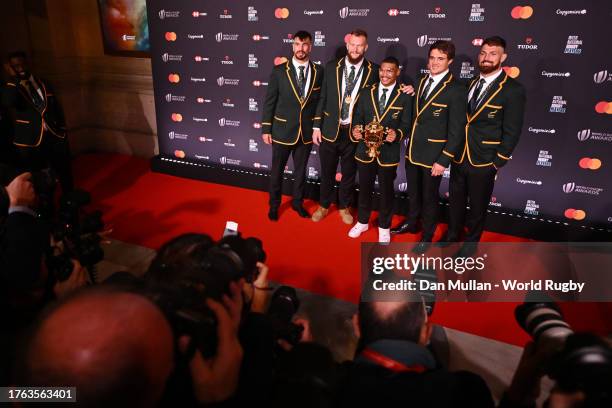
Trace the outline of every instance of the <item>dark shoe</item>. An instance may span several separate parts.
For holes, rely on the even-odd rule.
[[[407,223],[405,222],[399,226],[391,229],[391,234],[395,235],[396,234],[402,234],[409,233],[414,234],[419,233],[421,229],[418,225],[414,224]]]
[[[472,257],[476,252],[478,247],[478,243],[476,242],[464,242],[460,249],[455,253],[453,257],[457,258],[461,258]]]
[[[456,242],[458,242],[458,239],[453,237],[446,234],[444,234],[440,239],[440,240],[435,243],[435,246],[441,248],[445,248],[451,245]]]
[[[268,214],[268,218],[272,221],[278,221],[279,217],[278,212],[278,208],[276,207],[270,207]]]
[[[419,242],[413,247],[412,252],[416,254],[423,254],[428,251],[431,246],[431,241],[425,241],[423,240]]]
[[[298,205],[292,205],[292,209],[298,213],[300,217],[306,218],[310,218],[311,216],[304,207],[300,204]]]

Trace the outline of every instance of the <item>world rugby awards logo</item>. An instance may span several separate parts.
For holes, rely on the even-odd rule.
[[[427,44],[428,40],[428,36],[427,35],[423,35],[417,38],[417,44],[419,47],[423,47]]]
[[[215,40],[220,43],[222,41],[223,37],[223,33],[221,32],[220,32],[215,35]]]
[[[226,165],[227,163],[227,158],[224,156],[220,158],[220,162],[222,165]]]
[[[591,130],[589,129],[586,129],[582,130],[577,133],[577,137],[579,141],[585,141],[589,139],[591,135]]]
[[[222,76],[218,78],[217,77],[217,82],[218,86],[223,86],[224,84],[224,77]]]
[[[226,122],[226,119],[224,118],[220,118],[218,122],[219,122],[219,126],[224,127]],[[223,164],[225,164],[224,162]]]
[[[606,81],[608,77],[608,71],[606,70],[602,70],[604,71],[600,71],[594,74],[593,78],[595,83],[600,84]]]
[[[349,14],[349,7],[347,6],[348,7],[343,7],[343,8],[339,10],[339,16],[343,19],[347,18]]]
[[[571,182],[569,183],[563,184],[563,192],[567,194],[572,193],[575,189],[575,183]]]

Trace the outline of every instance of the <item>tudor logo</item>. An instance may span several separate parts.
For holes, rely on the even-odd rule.
[[[423,35],[417,38],[417,44],[419,47],[423,47],[427,44],[428,40],[428,36],[427,35]]]
[[[568,194],[573,192],[575,189],[575,183],[571,182],[569,183],[563,184],[562,188],[564,193]]]
[[[582,130],[577,133],[577,137],[579,141],[585,141],[589,139],[591,135],[591,130],[589,129],[586,129]]]

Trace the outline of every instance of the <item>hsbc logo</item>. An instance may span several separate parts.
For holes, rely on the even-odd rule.
[[[211,99],[206,99],[202,97],[197,97],[196,100],[196,102],[200,104],[207,103],[211,103]]]
[[[262,125],[260,124],[262,123],[257,122],[253,123],[253,128],[256,129],[261,129]]]
[[[211,138],[209,138],[201,136],[197,139],[201,142],[211,142],[214,140]]]
[[[478,47],[482,46],[484,39],[480,38],[474,38],[471,43],[472,43],[473,46],[477,46]]]
[[[192,17],[196,18],[203,17],[207,16],[207,12],[193,11],[192,13]]]
[[[393,8],[387,11],[388,16],[395,17],[399,15],[408,15],[410,14],[410,10],[400,10]]]
[[[268,86],[268,84],[267,82],[263,82],[258,80],[255,80],[252,82],[253,86],[257,87],[264,86]]]
[[[612,73],[608,73],[608,71],[607,70],[603,70],[598,72],[593,75],[593,79],[596,84],[601,84],[607,81],[612,81]]]
[[[562,188],[564,193],[568,194],[573,192],[575,189],[575,183],[572,182],[570,183],[563,184]]]
[[[270,37],[266,35],[255,34],[252,36],[252,40],[257,42],[260,41],[265,40],[269,40],[270,38]]]
[[[195,55],[197,56],[194,56],[194,61],[197,62],[207,62],[211,59],[208,57],[203,57],[199,55]]]

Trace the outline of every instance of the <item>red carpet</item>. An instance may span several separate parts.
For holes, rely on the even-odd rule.
[[[267,220],[267,194],[251,190],[175,177],[151,172],[147,160],[129,156],[110,154],[95,154],[79,156],[74,163],[77,186],[92,193],[93,208],[103,210],[105,222],[114,228],[113,238],[156,249],[169,238],[188,232],[203,232],[217,238],[221,236],[227,220],[237,221],[244,237],[255,236],[263,240],[272,280],[353,302],[358,301],[360,280],[359,265],[359,246],[361,241],[377,241],[377,228],[372,228],[356,241],[347,237],[349,227],[343,224],[334,210],[319,224],[298,217],[290,208],[286,196],[281,210],[279,222],[274,223]],[[432,320],[445,326],[522,346],[528,338],[515,323],[513,311],[516,303],[438,303]],[[581,330],[596,330],[603,334],[610,333],[610,304],[574,304],[563,307],[574,328]],[[521,238],[501,234],[485,233],[482,240],[493,242],[527,241]],[[394,240],[409,241],[416,236],[408,235]],[[305,206],[312,212],[317,203],[307,202]]]

